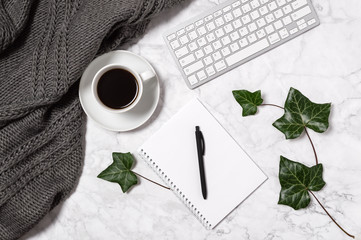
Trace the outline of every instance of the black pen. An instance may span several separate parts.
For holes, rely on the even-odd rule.
[[[207,191],[206,184],[204,167],[203,156],[205,152],[205,147],[203,135],[199,128],[199,126],[196,126],[196,132],[195,130],[197,148],[198,158],[199,167],[200,173],[201,186],[203,198],[206,199],[207,197]]]

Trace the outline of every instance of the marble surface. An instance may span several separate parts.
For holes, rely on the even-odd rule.
[[[320,0],[313,1],[321,22],[319,27],[227,73],[195,90],[188,90],[162,39],[162,33],[178,23],[198,14],[200,10],[219,4],[218,0],[195,0],[169,11],[153,21],[144,37],[126,49],[147,58],[159,75],[161,83],[161,98],[155,113],[145,125],[133,131],[120,133],[103,130],[91,121],[87,121],[84,167],[78,186],[66,202],[55,208],[32,230],[22,238],[23,240],[70,239],[244,239],[260,240],[319,239],[335,240],[348,238],[330,219],[313,198],[308,208],[296,211],[289,207],[277,204],[280,188],[278,176],[279,155],[310,165],[314,165],[314,156],[309,141],[305,135],[296,140],[286,141],[283,134],[273,127],[272,123],[283,114],[281,109],[263,106],[255,117],[241,118],[241,109],[234,100],[231,91],[235,89],[262,90],[265,102],[282,105],[291,86],[298,89],[315,102],[332,102],[332,110],[330,118],[330,128],[322,135],[310,130],[320,161],[324,166],[324,178],[327,184],[321,191],[315,193],[333,217],[349,232],[356,235],[361,233],[361,58],[361,0],[342,1]],[[127,194],[123,194],[119,186],[96,178],[97,174],[111,163],[111,152],[133,152],[166,121],[195,95],[211,107],[214,115],[269,177],[265,183],[213,230],[207,231],[179,200],[170,192],[143,180]],[[140,159],[135,166],[136,171],[158,181],[156,174]]]

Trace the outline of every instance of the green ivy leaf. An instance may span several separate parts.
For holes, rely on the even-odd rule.
[[[282,156],[280,158],[279,175],[279,179],[281,186],[281,190],[279,198],[278,204],[288,205],[296,210],[307,207],[310,202],[310,198],[308,190],[313,191],[318,191],[322,189],[326,183],[323,181],[322,176],[323,168],[322,164],[318,164],[310,168],[300,163],[292,161]]]
[[[132,167],[134,159],[131,153],[119,153],[113,152],[112,156],[113,158],[113,163],[109,166],[96,177],[103,179],[107,181],[118,183],[121,187],[123,193],[127,192],[133,185],[137,184],[137,176],[130,170]]]
[[[257,112],[257,106],[259,106],[262,104],[263,100],[261,97],[261,91],[259,90],[253,93],[246,90],[235,90],[231,92],[233,93],[233,95],[236,100],[241,106],[243,109],[242,116],[246,116],[253,115]]]
[[[305,126],[317,132],[321,133],[326,131],[329,125],[328,120],[330,113],[331,105],[330,103],[322,104],[317,104],[312,102],[299,91],[293,88],[290,88],[285,104],[284,108],[285,112],[284,115],[273,123],[272,125],[285,134],[286,139],[293,139],[298,137],[303,133]]]

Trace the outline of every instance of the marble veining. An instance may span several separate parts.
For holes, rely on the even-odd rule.
[[[320,0],[313,1],[321,22],[320,26],[297,38],[231,71],[193,91],[187,88],[162,39],[162,33],[178,23],[198,14],[200,9],[205,9],[225,1],[219,0],[193,0],[169,11],[151,23],[144,37],[125,48],[143,56],[154,66],[160,78],[161,86],[161,96],[158,108],[150,120],[140,128],[129,132],[119,133],[103,130],[90,120],[87,124],[84,167],[78,186],[66,202],[57,207],[32,230],[22,238],[23,240],[72,239],[196,239],[307,240],[331,240],[348,239],[313,199],[309,208],[295,211],[289,207],[277,204],[280,187],[278,179],[279,155],[310,165],[314,164],[313,152],[306,136],[294,140],[286,141],[282,133],[273,127],[272,123],[283,114],[281,109],[262,106],[256,116],[241,118],[241,109],[233,99],[231,91],[235,89],[261,90],[266,103],[283,104],[291,86],[298,89],[315,102],[332,102],[330,127],[326,133],[320,134],[310,131],[320,162],[324,164],[324,178],[327,184],[321,191],[315,193],[334,218],[349,232],[356,235],[361,233],[361,78],[361,0],[342,1]],[[212,231],[207,231],[178,199],[174,194],[143,180],[127,194],[123,194],[119,186],[96,178],[97,174],[111,163],[111,151],[133,152],[156,130],[194,96],[198,96],[211,108],[214,115],[267,175],[269,179]],[[139,158],[134,170],[155,180],[159,180],[156,174]]]

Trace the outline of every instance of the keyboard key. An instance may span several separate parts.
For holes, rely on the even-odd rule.
[[[228,13],[224,15],[224,18],[227,23],[233,20],[233,15],[230,13]]]
[[[176,34],[172,34],[168,36],[167,39],[170,41],[176,38]]]
[[[195,52],[195,54],[197,59],[199,59],[203,57],[204,55],[203,51],[201,49]]]
[[[216,61],[222,58],[222,57],[219,51],[218,51],[214,53],[213,52],[212,56],[214,60],[215,61]]]
[[[259,11],[262,16],[268,13],[268,10],[266,6],[263,6],[259,8]]]
[[[260,39],[266,36],[266,34],[264,30],[262,28],[260,31],[259,29],[256,33],[257,37]]]
[[[179,36],[185,33],[185,29],[179,29],[181,30],[177,31],[177,35]]]
[[[269,45],[268,41],[265,38],[237,52],[232,55],[228,56],[226,59],[228,66],[231,66],[260,51],[268,47]]]
[[[249,3],[245,4],[241,7],[243,12],[243,13],[247,13],[251,11],[251,8],[249,4],[247,4]]]
[[[242,14],[242,12],[240,8],[236,8],[233,12],[234,17],[237,18],[241,16]]]
[[[232,6],[234,8],[238,7],[239,5],[240,7],[240,1],[237,1],[233,3]]]
[[[206,35],[206,38],[208,42],[211,42],[215,40],[215,37],[213,33],[209,33],[211,34]]]
[[[222,15],[222,11],[220,10],[217,11],[213,14],[215,18],[216,17],[221,16]]]
[[[252,32],[257,30],[257,26],[253,21],[252,23],[248,25],[249,32]]]
[[[277,9],[277,5],[275,1],[271,1],[273,2],[268,3],[268,5],[267,5],[270,11],[272,11],[276,9]]]
[[[213,52],[213,47],[212,49],[211,45],[208,45],[203,48],[205,49],[203,49],[206,55],[211,54],[209,53]]]
[[[298,31],[298,29],[296,28],[294,28],[290,30],[290,33],[291,35],[297,33]]]
[[[256,21],[256,22],[259,28],[260,28],[266,25],[266,20],[265,22],[264,18],[261,18]]]
[[[206,73],[207,71],[208,76],[211,76],[215,74],[216,73],[213,67],[214,66],[210,66],[206,68]]]
[[[175,54],[177,58],[180,58],[184,56],[189,53],[189,52],[186,46],[183,47],[175,51]]]
[[[291,4],[294,10],[295,10],[307,4],[307,0],[296,0],[291,3]]]
[[[248,29],[245,27],[244,27],[240,29],[239,32],[242,37],[246,36],[248,33]]]
[[[213,15],[210,15],[204,18],[206,19],[203,19],[207,22],[213,19]]]
[[[298,26],[299,26],[305,23],[305,21],[306,20],[303,19],[299,20],[296,22]]]
[[[248,42],[246,38],[244,38],[240,40],[239,43],[242,48],[248,45]]]
[[[204,70],[202,70],[198,72],[197,75],[198,79],[201,81],[207,78],[206,74],[205,74]]]
[[[279,41],[280,41],[280,39],[278,33],[276,33],[278,32],[274,33],[268,36],[268,40],[269,40],[271,44],[273,44]]]
[[[231,10],[233,8],[230,6],[225,6],[227,7],[223,8],[223,12],[225,13]]]
[[[221,41],[224,46],[229,44],[230,42],[231,44],[231,38],[230,40],[229,36],[226,36],[222,38]]]
[[[292,9],[290,5],[289,4],[287,5],[282,8],[284,13],[284,14],[288,14],[293,11],[292,10]]]
[[[284,28],[280,30],[279,33],[282,39],[286,38],[290,35],[289,34],[286,28]]]
[[[217,41],[213,42],[213,46],[215,50],[219,49],[223,46],[222,45],[218,39]]]
[[[184,71],[187,76],[203,68],[204,66],[203,62],[200,60],[185,68],[184,67]]]
[[[207,33],[207,32],[204,26],[201,26],[201,27],[197,29],[197,31],[199,35],[200,36],[201,36]]]
[[[276,1],[279,7],[280,5],[280,7],[286,4],[286,0],[276,0]]]
[[[247,23],[251,22],[250,16],[248,15],[246,15],[241,18],[241,19],[243,23],[243,24],[247,24]]]
[[[195,58],[193,54],[191,54],[179,60],[180,63],[182,67],[183,67],[195,61]]]
[[[238,50],[239,50],[239,44],[238,46],[237,42],[235,42],[231,44],[230,47],[231,51],[234,52]]]
[[[216,27],[214,23],[215,22],[209,22],[211,23],[206,24],[206,26],[208,30],[209,31],[213,31]]]
[[[215,31],[216,36],[219,38],[223,36],[224,36],[224,32],[222,28],[218,29]]]
[[[229,33],[233,31],[233,28],[231,24],[228,24],[224,26],[224,29],[226,33]]]
[[[286,26],[292,22],[291,18],[289,17],[291,16],[287,16],[282,19],[282,20],[285,26]]]
[[[180,47],[180,45],[178,41],[179,40],[175,40],[170,43],[170,44],[173,50],[174,49],[178,49],[176,48]]]
[[[237,20],[233,21],[233,23],[232,23],[234,28],[237,29],[241,27],[242,25],[241,20],[239,19],[235,19]]]
[[[225,64],[224,60],[222,60],[216,63],[215,64],[214,66],[217,72],[221,71],[226,68],[226,64]]]
[[[222,49],[221,52],[224,57],[227,56],[231,53],[229,48],[227,47],[226,47]]]
[[[183,35],[183,36],[179,38],[180,43],[183,45],[189,42],[189,40],[187,36],[188,35]]]
[[[237,31],[233,32],[230,34],[230,36],[233,42],[234,41],[235,41],[239,39],[240,37]]]
[[[260,16],[259,12],[256,10],[252,12],[251,11],[250,15],[253,20],[255,20],[259,18]]]
[[[259,1],[258,0],[254,0],[250,2],[252,8],[254,9],[259,7],[260,5]]]
[[[194,31],[193,31],[188,34],[188,35],[191,41],[192,40],[193,40],[197,38],[198,36],[196,32]]]
[[[187,33],[188,32],[194,29],[194,24],[190,24],[192,25],[188,25],[186,28]]]
[[[275,22],[274,25],[274,26],[277,30],[283,27],[283,23],[279,20]]]
[[[300,31],[301,30],[307,27],[307,25],[308,24],[304,23],[300,25],[299,26]]]
[[[310,25],[312,25],[317,22],[316,21],[315,19],[312,19],[307,22],[309,26]]]
[[[269,34],[275,31],[273,27],[273,25],[269,25],[265,27],[266,33]]]
[[[195,75],[190,75],[192,76],[188,77],[188,80],[191,85],[193,85],[197,83],[198,81]]]
[[[194,50],[198,49],[198,45],[194,42],[193,42],[189,44],[188,47],[190,51],[196,51]]]
[[[295,21],[311,13],[311,10],[309,6],[307,6],[291,14],[292,19]]]
[[[213,58],[212,60],[211,56],[208,56],[203,59],[205,64],[208,65],[212,64],[213,62]]]
[[[274,21],[275,19],[272,13],[271,13],[267,15],[266,14],[265,20],[266,18],[267,23],[270,23]]]
[[[203,36],[201,39],[200,37],[197,41],[198,45],[201,47],[207,44],[207,42]]]
[[[248,36],[247,38],[250,43],[252,43],[256,41],[257,39],[256,35],[253,33],[249,35]]]
[[[195,23],[196,27],[197,27],[201,26],[204,22],[202,18],[201,20],[200,20]]]
[[[215,22],[216,26],[218,27],[223,25],[224,23],[224,21],[222,17],[220,17],[216,19]]]
[[[274,10],[274,15],[276,18],[277,19],[278,19],[284,16],[282,11],[283,10],[279,9],[275,11]]]

